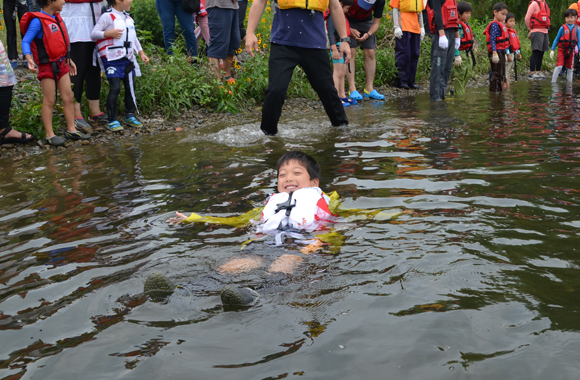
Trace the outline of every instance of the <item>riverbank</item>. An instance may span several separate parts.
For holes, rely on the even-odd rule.
[[[181,116],[174,118],[163,117],[161,112],[154,112],[150,114],[144,114],[139,117],[143,124],[142,128],[135,128],[124,125],[124,131],[112,132],[106,127],[106,123],[93,124],[92,128],[87,128],[82,131],[91,135],[93,139],[82,141],[67,141],[63,147],[54,147],[47,145],[45,139],[37,139],[27,144],[8,144],[0,145],[0,158],[10,158],[17,160],[33,154],[38,154],[48,151],[58,152],[70,149],[81,149],[86,145],[108,144],[112,141],[120,139],[134,139],[140,136],[174,132],[178,133],[213,125],[217,123],[238,123],[241,116],[249,116],[259,119],[261,115],[261,106],[256,106],[245,110],[239,113],[213,112],[208,109],[196,105],[190,110],[182,111]],[[321,102],[317,100],[301,98],[291,98],[286,100],[283,110],[282,117],[291,113],[300,113],[312,110],[318,110],[324,112]],[[416,90],[405,90],[389,86],[378,87],[377,90],[386,96],[384,102],[399,98],[418,95],[429,91],[429,83],[420,83],[420,88]],[[467,84],[469,88],[487,86],[487,75],[478,75]],[[60,122],[58,126],[64,126],[64,117],[59,115]],[[527,81],[527,74],[520,77]],[[372,100],[362,100],[363,104]],[[64,133],[64,128],[60,128],[60,133]],[[21,76],[21,80],[28,80]],[[22,96],[20,93],[14,96]]]

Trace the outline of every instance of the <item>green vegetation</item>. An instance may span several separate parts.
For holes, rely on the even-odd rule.
[[[185,110],[197,105],[219,112],[239,112],[259,106],[263,100],[268,80],[268,56],[272,15],[269,4],[257,30],[261,50],[254,59],[245,53],[240,54],[235,63],[234,74],[237,84],[222,86],[215,77],[205,58],[197,65],[190,64],[183,53],[184,42],[178,29],[176,54],[168,57],[163,49],[162,26],[153,0],[134,0],[131,12],[136,24],[145,53],[152,59],[150,66],[141,65],[142,76],[136,80],[136,93],[139,110],[146,115],[156,110],[166,117],[177,117]],[[40,137],[44,134],[40,113],[42,97],[39,84],[35,80],[19,83],[13,102],[12,123],[14,127]],[[385,15],[377,34],[378,44],[376,53],[377,63],[375,87],[396,85],[397,72],[395,67],[393,27],[389,11],[385,9]],[[475,74],[486,74],[489,70],[484,31],[490,19],[494,2],[487,0],[474,5],[474,17],[470,20],[477,42]],[[517,28],[522,44],[522,61],[518,62],[518,72],[528,72],[531,49],[523,19],[528,1],[506,1],[514,10],[518,20]],[[317,98],[303,71],[297,67],[287,97]],[[418,82],[429,81],[431,41],[426,37],[422,44],[417,77]],[[364,82],[364,57],[360,49],[356,59],[356,80],[359,90]],[[552,20],[558,20],[556,13],[563,13],[564,2],[551,2],[554,16]],[[546,54],[544,61],[544,70],[551,70],[554,64]],[[104,102],[108,92],[108,84],[104,77],[101,97]],[[55,128],[65,123],[62,117],[55,117]],[[554,21],[554,29],[560,26],[559,21]],[[124,112],[120,103],[119,115]]]

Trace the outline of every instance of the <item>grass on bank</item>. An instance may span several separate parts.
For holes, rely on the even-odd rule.
[[[269,3],[256,31],[261,49],[254,59],[244,53],[239,55],[234,64],[235,85],[221,87],[208,64],[206,58],[201,58],[199,66],[190,64],[183,53],[184,41],[178,36],[176,54],[168,57],[163,47],[162,26],[153,0],[135,0],[132,5],[131,14],[135,21],[144,50],[151,60],[151,65],[141,65],[142,77],[136,79],[136,95],[139,111],[146,115],[158,111],[166,118],[176,117],[196,105],[218,112],[238,112],[261,105],[268,80],[268,58],[272,12]],[[34,80],[20,82],[15,90],[11,114],[11,121],[14,128],[31,133],[38,137],[45,136],[40,114],[42,98],[39,82]],[[395,64],[393,25],[390,17],[391,12],[386,10],[377,37],[375,87],[394,86],[397,80],[397,71]],[[484,30],[490,20],[470,20],[476,39],[477,58],[476,74],[486,74],[489,70]],[[299,66],[295,71],[287,96],[291,98],[317,98]],[[427,35],[421,46],[417,77],[418,82],[429,81],[431,41]],[[522,61],[518,62],[518,72],[528,72],[531,49],[525,25],[521,22],[516,26],[522,43]],[[364,67],[364,56],[360,50],[356,56],[355,76],[359,91],[365,82]],[[103,75],[101,98],[103,106],[108,92],[108,83]],[[544,69],[551,70],[554,64],[546,54],[544,61]],[[55,115],[55,130],[64,125],[64,118]],[[119,115],[123,114],[122,94],[119,98]],[[60,114],[63,110],[57,106],[57,110]],[[6,31],[0,29],[0,36]],[[88,111],[84,103],[83,110]]]

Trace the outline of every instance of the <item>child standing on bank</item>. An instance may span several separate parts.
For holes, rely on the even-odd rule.
[[[457,7],[459,15],[459,35],[461,40],[459,49],[455,49],[454,72],[455,79],[454,90],[456,95],[461,96],[465,95],[465,87],[473,75],[473,68],[476,63],[473,51],[474,38],[472,29],[468,22],[471,16],[473,10],[471,4],[464,1],[457,2]],[[466,60],[464,61],[460,52],[465,52],[465,56]]]
[[[128,126],[139,127],[143,125],[134,115],[136,108],[134,77],[142,75],[135,57],[135,51],[146,65],[150,60],[145,54],[137,38],[133,20],[126,11],[130,11],[132,0],[106,0],[111,7],[101,15],[91,34],[92,39],[96,41],[100,59],[110,85],[109,93],[107,98],[108,128],[112,131],[119,131],[124,129],[117,119],[117,102],[122,80],[125,90],[125,116],[124,121]]]
[[[572,83],[573,75],[574,51],[575,47],[580,47],[580,40],[579,27],[575,25],[575,23],[578,17],[578,12],[573,9],[567,9],[564,14],[564,16],[566,23],[560,27],[559,31],[553,43],[550,53],[550,57],[553,61],[555,47],[558,46],[557,64],[552,77],[552,83],[555,83],[563,67],[567,68],[567,81]]]
[[[522,58],[520,49],[521,47],[519,38],[515,29],[515,16],[512,12],[508,12],[505,23],[508,29],[509,39],[509,52],[506,56],[506,87],[510,88],[511,73],[514,72],[514,68],[518,69],[517,68],[515,59],[521,60]],[[516,73],[516,80],[517,78],[517,71]]]
[[[544,53],[549,50],[549,41],[548,30],[551,24],[550,15],[550,10],[545,0],[534,0],[530,2],[525,18],[525,23],[529,30],[528,38],[531,40],[532,52],[530,59],[530,79],[544,79],[546,78],[541,72]]]
[[[56,88],[60,94],[63,104],[63,111],[67,126],[64,138],[74,140],[86,140],[92,137],[76,130],[74,120],[73,94],[71,88],[70,75],[76,75],[76,67],[74,63],[68,56],[70,45],[68,34],[64,22],[59,13],[62,10],[65,0],[38,0],[38,5],[43,9],[39,12],[29,12],[24,15],[20,24],[21,33],[25,35],[22,41],[22,50],[30,70],[36,73],[43,92],[42,117],[48,145],[59,146],[64,145],[65,139],[54,134],[52,123],[52,113],[56,95]]]
[[[345,107],[348,106],[357,104],[357,100],[347,97],[345,91],[345,78],[347,70],[347,67],[344,62],[344,57],[339,52],[341,43],[339,34],[335,27],[332,17],[327,17],[327,25],[329,41],[332,55],[333,69],[333,76],[334,84],[338,92],[339,97]],[[350,8],[354,3],[354,0],[343,0],[339,2],[345,17],[347,35],[350,35],[350,29],[348,19],[346,18],[346,14]]]
[[[490,82],[490,92],[500,92],[504,89],[505,83],[505,62],[506,60],[505,53],[509,46],[509,36],[507,27],[504,23],[509,9],[505,3],[501,2],[495,4],[493,10],[494,14],[494,18],[487,27],[484,33],[486,35],[488,52],[491,66],[492,74]]]

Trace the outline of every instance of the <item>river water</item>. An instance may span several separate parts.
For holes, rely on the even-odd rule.
[[[258,119],[241,116],[238,124],[124,140],[57,153],[44,153],[16,161],[0,160],[0,379],[277,379],[299,377],[315,379],[537,379],[541,378],[578,379],[580,375],[580,244],[578,228],[580,138],[578,100],[580,89],[541,82],[519,82],[505,94],[489,94],[486,88],[469,90],[467,99],[430,103],[427,94],[379,103],[366,102],[347,110],[352,125],[343,129],[330,128],[321,109],[288,115],[281,124],[279,138],[265,138],[258,129]],[[252,234],[253,228],[195,225],[171,227],[163,222],[176,210],[223,216],[238,215],[262,204],[276,186],[275,162],[285,151],[298,148],[314,155],[322,166],[321,188],[341,194],[344,208],[409,211],[394,221],[340,218],[332,228],[341,235],[342,245],[310,254],[292,275],[271,275],[264,269],[241,275],[224,275],[216,269],[230,258],[245,254],[239,248]],[[258,305],[248,310],[223,311],[219,297],[220,287],[229,284],[257,287],[262,295]],[[142,295],[144,280],[152,273],[163,273],[176,283],[189,285],[191,295],[177,294],[160,303]],[[266,251],[256,243],[255,254]]]

